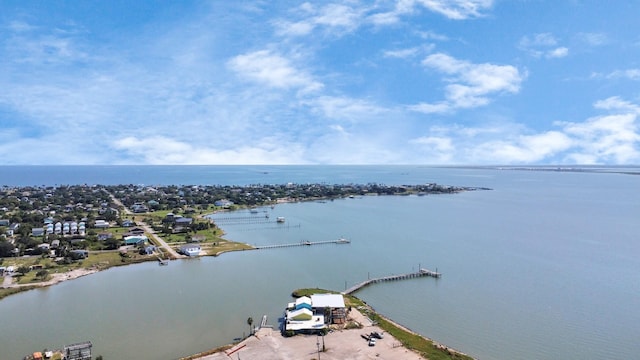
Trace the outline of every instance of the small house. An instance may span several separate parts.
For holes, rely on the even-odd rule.
[[[107,228],[109,227],[109,223],[107,221],[103,220],[95,220],[94,227],[99,228]]]
[[[141,235],[134,235],[132,236],[128,236],[124,237],[124,244],[127,245],[136,245],[136,246],[145,244],[148,240],[147,236]]]
[[[44,236],[44,232],[45,232],[44,228],[32,228],[31,234],[36,237],[40,236]]]
[[[108,239],[113,238],[113,233],[107,232],[102,232],[97,235],[97,239],[100,241],[104,241]]]
[[[176,217],[174,221],[175,225],[178,226],[188,227],[189,226],[192,224],[193,220],[192,218],[182,217]]]
[[[200,255],[201,250],[201,246],[198,244],[191,243],[181,246],[180,250],[182,254],[189,256],[196,256]]]

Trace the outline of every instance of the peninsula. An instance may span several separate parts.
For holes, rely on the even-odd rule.
[[[36,287],[50,285],[112,267],[147,261],[159,261],[164,265],[169,260],[192,256],[211,255],[216,256],[224,252],[255,249],[247,244],[234,242],[223,238],[224,231],[205,215],[216,212],[302,201],[322,201],[363,196],[452,194],[463,191],[483,190],[487,188],[448,186],[433,183],[414,185],[352,184],[288,184],[277,185],[220,186],[204,185],[164,186],[120,185],[83,185],[0,187],[0,274],[3,278],[0,290],[0,298]],[[273,219],[279,223],[285,219]]]
[[[171,260],[206,255],[217,256],[223,252],[256,249],[246,244],[234,242],[223,238],[224,232],[208,215],[215,212],[248,209],[251,217],[258,212],[254,208],[261,206],[274,206],[279,203],[305,201],[331,201],[335,199],[366,196],[451,194],[463,191],[488,190],[484,188],[443,186],[436,184],[389,186],[374,184],[360,185],[288,184],[284,185],[220,186],[161,186],[157,187],[128,185],[108,186],[0,187],[0,274],[3,278],[0,294],[0,298],[37,287],[47,286],[112,267],[147,261],[158,261],[162,266]],[[432,342],[378,315],[363,304],[357,307],[366,312],[370,322],[375,317],[375,326],[387,324],[385,331],[396,334],[396,346],[402,344],[404,350],[387,349],[391,354],[415,349],[412,341],[401,340],[406,336],[419,339],[419,349],[429,349],[448,358],[465,358],[464,354]],[[267,333],[273,340],[277,335],[265,329],[255,335],[262,336]],[[335,358],[344,358],[345,347]],[[335,243],[348,243],[347,239],[337,239]],[[360,328],[363,322],[356,320]],[[297,343],[294,339],[287,344]],[[351,296],[351,301],[359,301]],[[275,222],[285,221],[279,218]],[[416,359],[422,358],[416,353]]]

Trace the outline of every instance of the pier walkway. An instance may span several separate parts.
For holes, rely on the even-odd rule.
[[[408,273],[377,278],[369,279],[347,289],[342,294],[349,295],[371,284],[381,282],[401,280],[409,279],[419,277],[429,277],[440,278],[442,273],[422,268],[418,272]]]
[[[322,244],[346,244],[350,243],[350,240],[343,238],[335,240],[323,241],[317,241],[313,242],[309,241],[302,241],[298,243],[280,244],[270,245],[266,245],[254,246],[255,249],[268,249],[281,248],[299,246],[324,245]]]

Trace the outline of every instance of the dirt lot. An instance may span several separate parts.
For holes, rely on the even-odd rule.
[[[254,360],[365,360],[371,359],[392,360],[402,359],[407,360],[424,360],[421,356],[404,348],[397,340],[385,333],[383,339],[378,339],[375,346],[369,346],[367,341],[360,336],[364,334],[368,334],[374,331],[383,332],[380,328],[372,325],[367,319],[354,309],[350,316],[365,326],[361,329],[334,331],[328,334],[324,338],[314,335],[299,335],[287,338],[282,336],[279,331],[268,328],[260,329],[255,336],[250,337],[227,351],[203,357],[199,360],[227,360],[231,359]],[[326,351],[318,353],[318,349],[322,350],[323,339]]]

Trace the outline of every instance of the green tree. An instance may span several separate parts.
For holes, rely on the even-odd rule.
[[[0,257],[7,257],[12,256],[12,252],[14,249],[14,245],[9,242],[4,240],[0,240]]]
[[[27,266],[23,265],[19,267],[18,267],[16,271],[21,274],[23,275],[27,274],[30,270],[31,269]]]
[[[40,279],[41,281],[45,281],[48,277],[49,276],[49,272],[47,270],[43,269],[41,270],[39,270],[36,274],[36,278]]]
[[[249,335],[250,335],[254,334],[252,332],[252,327],[253,321],[252,317],[249,317],[247,320],[247,324],[249,325],[249,329],[250,331]]]

